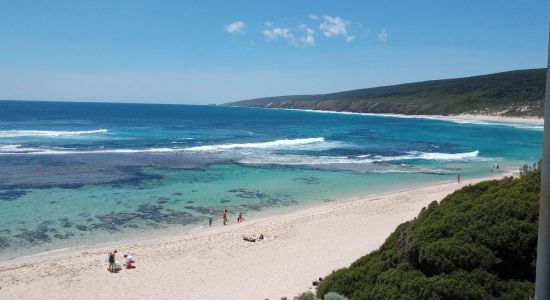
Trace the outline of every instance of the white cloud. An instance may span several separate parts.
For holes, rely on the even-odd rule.
[[[269,40],[275,40],[280,39],[285,40],[291,45],[297,47],[311,47],[315,46],[315,31],[303,24],[299,26],[297,31],[302,34],[297,36],[290,28],[276,27],[271,27],[266,29],[262,32],[265,37]]]
[[[290,28],[275,27],[277,28],[273,28],[265,29],[263,32],[264,36],[269,40],[272,40],[280,38],[285,39],[290,39],[294,37],[292,33]]]
[[[313,29],[306,26],[302,24],[299,28],[301,29],[299,30],[304,32],[304,35],[300,36],[295,42],[295,46],[302,47],[311,47],[315,46],[315,32]]]
[[[318,16],[313,14],[309,14],[311,15],[308,15],[308,18],[312,20],[317,20],[318,18]]]
[[[245,25],[243,21],[236,21],[236,22],[229,24],[225,25],[224,27],[225,31],[226,31],[232,34],[237,33],[244,33],[244,31]]]
[[[348,21],[339,17],[333,17],[324,15],[323,17],[324,21],[319,25],[319,29],[321,30],[326,37],[343,36],[347,42],[351,42],[355,37],[348,34],[347,30],[347,26],[352,23]]]
[[[386,29],[382,29],[377,35],[378,39],[382,42],[386,42],[388,38],[388,35],[386,31],[384,30]]]

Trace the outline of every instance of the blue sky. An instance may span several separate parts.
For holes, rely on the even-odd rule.
[[[183,103],[218,103],[264,96],[321,93],[433,79],[440,79],[546,66],[550,9],[550,1],[298,1],[30,1],[0,0],[0,99]]]

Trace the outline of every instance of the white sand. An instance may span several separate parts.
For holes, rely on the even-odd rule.
[[[544,118],[531,116],[519,117],[504,116],[501,114],[494,114],[490,115],[486,114],[472,114],[442,115],[413,115],[389,113],[364,113],[340,111],[319,110],[305,109],[296,109],[274,108],[262,108],[266,109],[293,110],[302,111],[320,113],[349,114],[354,115],[381,116],[403,118],[421,118],[448,121],[458,120],[471,121],[475,121],[494,122],[514,124],[535,125],[544,125]]]
[[[521,124],[540,125],[544,125],[544,119],[537,117],[512,117],[496,115],[491,115],[469,114],[462,114],[458,115],[454,115],[450,116],[451,118],[464,120],[475,121],[493,121],[505,123],[516,123]]]
[[[125,252],[133,254],[137,261],[137,268],[114,274],[107,271],[106,256],[115,246],[96,246],[85,249],[72,249],[0,263],[0,299],[267,299],[279,299],[283,296],[292,297],[311,288],[311,281],[336,269],[347,266],[360,257],[378,248],[397,225],[415,217],[421,209],[434,200],[440,200],[455,189],[481,180],[469,180],[459,184],[452,182],[441,183],[426,187],[391,193],[380,194],[356,200],[330,203],[285,214],[245,221],[244,223],[190,231],[175,236],[117,245],[120,260]],[[241,235],[261,232],[268,238],[264,241],[253,243],[243,241]]]

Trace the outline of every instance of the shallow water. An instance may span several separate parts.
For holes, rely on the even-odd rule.
[[[298,204],[330,201],[446,180],[454,180],[459,172],[463,178],[491,175],[491,168],[498,162],[500,172],[515,170],[524,163],[532,164],[541,157],[542,127],[491,123],[461,123],[438,120],[241,108],[197,106],[0,101],[0,256],[7,257],[84,243],[90,243],[151,232],[158,229],[205,224],[211,215],[218,225],[222,209],[227,208],[232,219],[241,211],[246,215],[281,207],[292,207]]]

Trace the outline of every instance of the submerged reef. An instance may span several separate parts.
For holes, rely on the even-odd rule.
[[[320,183],[320,179],[316,177],[310,176],[308,177],[299,177],[294,179],[294,181],[295,181],[306,184],[318,184]]]
[[[14,189],[10,189],[8,190],[0,191],[0,200],[12,201],[17,199],[27,194],[27,192],[23,190]]]

